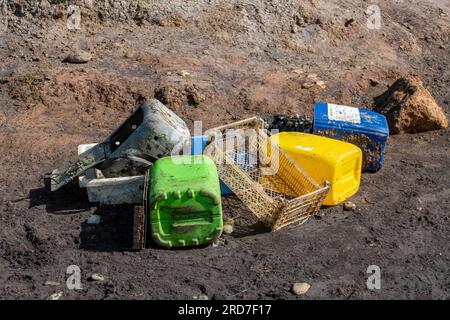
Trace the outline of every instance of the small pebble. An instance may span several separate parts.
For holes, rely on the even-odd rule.
[[[185,70],[182,70],[178,72],[179,75],[185,77],[189,76],[190,74],[189,72]]]
[[[306,82],[301,85],[302,89],[308,89],[312,88],[314,84],[312,83]]]
[[[348,27],[353,25],[355,21],[355,19],[353,18],[351,18],[347,20],[344,25],[346,26],[344,27]]]
[[[126,51],[124,54],[124,58],[132,58],[133,56],[133,52],[130,51]]]
[[[232,233],[234,230],[233,225],[229,224],[225,224],[223,227],[223,233],[228,235]]]
[[[356,208],[356,204],[355,204],[352,202],[348,201],[344,203],[343,208],[346,211],[354,211]]]
[[[44,284],[44,285],[49,286],[59,286],[60,284],[59,282],[51,281],[46,281]]]
[[[82,63],[86,63],[92,60],[92,56],[89,52],[80,50],[78,50],[68,55],[64,60],[64,62],[73,63],[78,63],[76,64]]]
[[[319,80],[315,82],[317,86],[318,85],[320,88],[325,89],[326,87],[325,82],[321,80]]]
[[[292,288],[292,292],[297,295],[302,295],[304,294],[310,289],[311,285],[307,283],[303,283],[303,282],[301,283],[295,283]]]
[[[103,275],[95,273],[94,273],[92,274],[91,274],[88,280],[93,281],[104,281],[105,279],[105,277]]]
[[[63,291],[58,291],[60,292],[57,292],[51,295],[46,299],[48,300],[60,300],[63,296]]]
[[[232,218],[225,218],[224,220],[224,224],[229,224],[234,225],[234,219]]]

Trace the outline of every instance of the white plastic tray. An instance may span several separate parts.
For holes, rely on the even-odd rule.
[[[136,176],[131,176],[111,178],[105,178],[100,170],[93,168],[86,170],[86,174],[79,177],[79,188],[86,188],[89,201],[104,204],[138,204],[143,202],[144,179],[144,175]],[[96,145],[95,143],[91,144],[82,144],[78,146],[78,154],[81,154]]]

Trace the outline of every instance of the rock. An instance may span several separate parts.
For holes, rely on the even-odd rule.
[[[209,297],[207,295],[203,294],[202,294],[198,296],[198,300],[209,300]]]
[[[185,92],[188,103],[190,105],[198,106],[198,105],[206,100],[206,96],[194,85],[189,85],[185,87]]]
[[[141,18],[137,21],[137,25],[141,27],[145,27],[149,25],[149,23],[145,18]]]
[[[306,82],[301,85],[302,89],[309,89],[313,87],[314,85],[314,84],[310,82]]]
[[[123,57],[126,58],[132,58],[134,57],[134,53],[133,52],[128,50],[128,51],[125,52]]]
[[[172,108],[177,108],[181,106],[186,103],[192,106],[197,106],[206,100],[206,97],[196,85],[187,85],[183,88],[179,88],[167,85],[156,89],[154,94],[155,98]]]
[[[325,213],[322,211],[320,211],[314,215],[314,218],[317,220],[321,220],[325,217]]]
[[[348,27],[351,26],[355,23],[355,19],[353,18],[351,18],[347,20],[344,25],[346,26],[344,27]]]
[[[168,105],[168,106],[173,108],[177,108],[181,106],[185,100],[185,93],[179,89],[175,87],[168,85],[157,88],[155,91],[155,98],[162,102],[163,104]]]
[[[216,240],[212,242],[212,247],[214,247],[214,248],[219,246],[220,244],[220,239],[216,239]]]
[[[59,286],[60,284],[59,282],[51,281],[47,281],[43,284],[46,286]]]
[[[92,60],[92,56],[89,52],[81,50],[78,50],[68,55],[64,60],[64,62],[80,64],[81,63],[86,63]]]
[[[371,78],[370,80],[369,78],[369,82],[371,86],[375,86],[379,85],[379,81],[375,79]]]
[[[326,85],[324,81],[320,80],[319,80],[314,83],[320,87],[320,88],[325,89],[326,87]]]
[[[298,26],[296,24],[292,24],[290,27],[290,32],[294,34],[298,32]]]
[[[190,76],[190,73],[188,71],[184,70],[180,70],[178,73],[180,76],[185,77]]]
[[[224,224],[229,224],[234,225],[234,222],[235,218],[224,218]]]
[[[394,134],[401,133],[415,133],[446,128],[448,127],[448,120],[443,110],[436,102],[427,89],[423,85],[419,77],[415,75],[409,75],[398,80],[383,94],[375,98],[375,106],[374,110],[383,114],[387,117],[389,125],[390,132]]]
[[[105,279],[105,277],[103,275],[95,273],[93,273],[93,275],[92,273],[88,279],[90,281],[104,281]]]
[[[301,283],[295,283],[292,288],[292,292],[297,295],[302,295],[306,293],[310,289],[311,285],[307,283],[303,282]]]
[[[230,235],[234,230],[234,228],[232,224],[224,224],[223,229],[223,233],[227,235]]]
[[[101,217],[99,215],[93,214],[87,219],[86,223],[90,225],[96,225],[100,223],[101,219]]]
[[[352,202],[348,201],[343,204],[343,209],[346,211],[354,211],[356,208],[356,204],[355,204]]]
[[[58,300],[62,299],[63,295],[63,291],[59,291],[51,295],[46,299],[48,300]]]

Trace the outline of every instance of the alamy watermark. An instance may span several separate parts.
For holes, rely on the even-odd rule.
[[[369,16],[366,23],[367,28],[371,30],[377,30],[381,29],[381,25],[382,21],[381,16],[381,10],[379,6],[375,4],[372,4],[367,8],[366,13]]]
[[[6,0],[0,0],[0,35],[1,35],[7,31],[8,27],[8,22],[7,9]]]
[[[369,265],[367,269],[366,273],[371,275],[367,278],[366,286],[367,285],[368,290],[380,290],[381,288],[381,270],[379,266],[375,265]]]
[[[69,276],[66,281],[66,287],[70,290],[80,290],[82,289],[81,282],[81,271],[79,266],[75,265],[69,265],[66,270],[66,274],[70,275]]]
[[[81,10],[79,6],[75,5],[69,5],[67,9],[67,15],[68,13],[67,22],[67,28],[70,30],[80,30],[81,28]]]

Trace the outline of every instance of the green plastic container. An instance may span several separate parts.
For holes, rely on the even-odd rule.
[[[151,235],[156,243],[167,248],[176,247],[197,246],[211,243],[219,237],[223,228],[220,185],[216,166],[212,159],[203,155],[196,155],[192,156],[177,156],[161,158],[154,163],[149,173],[149,180],[146,193],[146,205]]]

